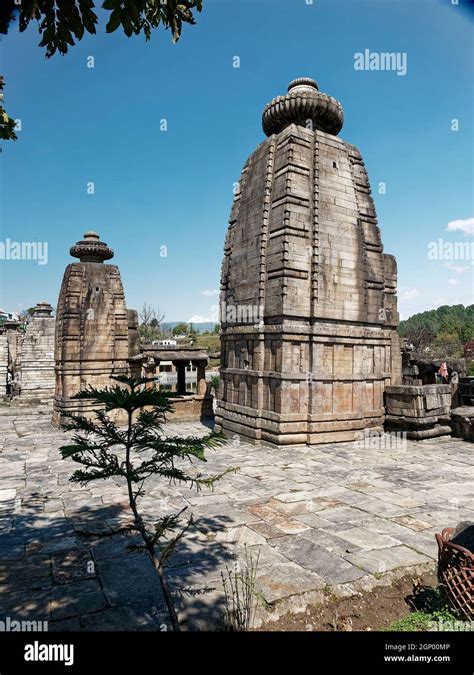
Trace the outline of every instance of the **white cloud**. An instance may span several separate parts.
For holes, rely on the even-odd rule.
[[[216,289],[209,289],[201,291],[201,294],[205,296],[214,296],[219,295],[219,291]]]
[[[449,222],[446,229],[448,231],[463,231],[467,235],[474,235],[474,217],[463,219],[465,220],[460,219]]]
[[[188,321],[188,323],[210,323],[214,321],[211,318],[198,315],[193,315]]]
[[[400,289],[400,296],[402,300],[411,300],[416,298],[420,295],[420,291],[416,288],[409,288],[407,289]]]
[[[443,262],[441,266],[454,272],[458,274],[462,274],[466,271],[470,269],[469,266],[459,265],[454,264],[449,262]]]

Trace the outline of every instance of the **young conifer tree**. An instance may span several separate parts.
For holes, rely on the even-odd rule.
[[[142,546],[129,546],[131,550],[140,550],[147,553],[158,575],[173,629],[179,631],[180,627],[172,596],[164,572],[166,562],[192,522],[191,516],[185,525],[176,535],[180,517],[185,509],[176,514],[159,519],[150,530],[139,508],[139,498],[144,495],[144,482],[153,475],[171,482],[186,483],[198,490],[203,486],[211,488],[230,468],[221,474],[206,476],[197,471],[188,472],[187,467],[196,460],[206,462],[205,450],[214,448],[226,442],[221,434],[211,433],[202,438],[192,437],[166,436],[162,430],[167,414],[173,410],[171,397],[157,390],[152,381],[146,378],[132,378],[125,376],[112,377],[123,386],[116,385],[102,389],[89,388],[78,393],[74,398],[94,400],[98,406],[94,420],[69,414],[70,421],[64,428],[74,431],[72,443],[61,447],[60,452],[64,459],[69,458],[83,466],[73,473],[69,480],[85,486],[92,481],[116,477],[122,478],[127,487],[129,505],[133,514],[133,530],[140,534],[144,542]],[[127,422],[124,427],[116,425],[109,414],[120,409],[126,412]]]

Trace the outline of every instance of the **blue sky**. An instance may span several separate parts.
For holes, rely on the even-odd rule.
[[[473,3],[467,0],[453,5],[451,0],[312,0],[206,0],[196,26],[185,26],[180,43],[173,45],[169,33],[159,29],[148,43],[141,37],[126,38],[121,32],[105,35],[103,19],[97,36],[87,36],[66,55],[46,60],[33,25],[23,35],[14,30],[0,43],[6,107],[12,116],[22,120],[17,143],[4,143],[0,158],[2,185],[1,240],[48,242],[48,265],[29,260],[0,262],[0,306],[15,311],[44,299],[55,305],[70,246],[92,228],[116,251],[115,261],[120,267],[129,307],[140,308],[145,301],[162,310],[169,321],[211,316],[217,300],[223,245],[232,199],[232,191],[247,157],[263,139],[260,116],[267,101],[285,92],[289,81],[302,75],[316,78],[321,90],[342,101],[346,121],[339,137],[359,147],[368,170],[386,252],[395,254],[398,261],[399,307],[403,317],[443,304],[473,303],[473,262],[429,260],[427,253],[429,241],[467,241],[474,222],[473,194]],[[372,51],[407,53],[407,74],[401,77],[394,71],[355,71],[354,53]],[[95,183],[95,194],[86,194],[89,181]],[[386,194],[378,194],[379,182],[386,182]],[[87,57],[94,56],[95,68],[87,68]],[[160,131],[161,119],[167,119],[168,131]],[[459,131],[452,131],[452,119],[459,120]],[[240,57],[240,68],[233,68],[234,56]]]

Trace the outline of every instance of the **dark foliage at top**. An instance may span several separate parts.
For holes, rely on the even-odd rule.
[[[43,47],[48,58],[57,52],[64,54],[82,38],[85,32],[95,35],[98,22],[98,17],[95,10],[98,3],[93,0],[20,0],[2,0],[0,7],[0,33],[6,34],[17,21],[21,33],[32,23],[36,23],[41,37],[39,46]],[[121,27],[126,36],[137,35],[143,33],[146,39],[150,38],[152,30],[162,25],[171,30],[174,43],[179,39],[184,23],[195,24],[193,10],[202,11],[202,0],[105,0],[100,6],[110,13],[105,30],[110,33]]]

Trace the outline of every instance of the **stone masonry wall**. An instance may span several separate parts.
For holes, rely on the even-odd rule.
[[[385,389],[385,399],[387,415],[385,422],[385,426],[388,431],[406,432],[408,438],[419,439],[451,434],[450,419],[452,395],[451,385],[423,385],[419,386],[407,385],[390,386]]]
[[[55,380],[54,342],[55,336],[55,319],[51,317],[33,317],[28,325],[23,342],[21,353],[21,397],[52,401],[54,396]]]
[[[0,334],[0,397],[5,396],[7,392],[7,382],[8,360],[8,347],[7,336],[4,334]]]

